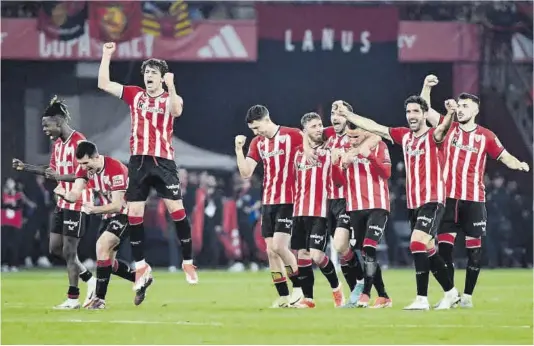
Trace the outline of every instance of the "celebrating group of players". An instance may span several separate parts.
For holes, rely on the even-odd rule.
[[[188,283],[195,285],[198,281],[196,268],[193,264],[191,230],[183,205],[179,180],[172,144],[174,119],[182,115],[183,99],[177,95],[172,74],[164,60],[150,59],[144,62],[141,69],[144,79],[145,89],[135,86],[124,86],[110,80],[109,71],[110,60],[116,48],[115,43],[105,43],[98,78],[99,88],[121,99],[129,105],[131,118],[130,157],[128,168],[118,160],[99,154],[95,144],[86,140],[85,136],[69,126],[69,112],[66,105],[55,97],[42,116],[43,132],[54,141],[49,166],[35,166],[13,158],[13,168],[42,175],[59,183],[54,191],[57,198],[54,222],[50,235],[50,252],[66,259],[69,283],[66,301],[54,308],[59,309],[80,309],[78,282],[80,278],[89,285],[83,306],[89,309],[104,309],[106,305],[105,299],[111,273],[132,282],[135,293],[134,303],[139,306],[145,298],[146,290],[153,283],[152,270],[145,260],[143,219],[145,203],[151,188],[155,189],[164,202],[173,220],[182,249],[183,261],[182,266]],[[77,249],[80,239],[85,233],[89,214],[101,214],[103,219],[100,235],[96,243],[97,261],[96,277],[78,260]],[[116,252],[122,240],[129,235],[135,265],[135,272],[125,263],[116,259]],[[94,193],[99,197],[100,205],[94,205]],[[167,92],[162,88],[165,82]]]
[[[448,309],[457,304],[472,307],[471,297],[480,270],[481,240],[486,228],[485,194],[483,180],[487,155],[502,162],[511,169],[529,171],[529,166],[506,152],[494,133],[474,123],[481,104],[476,96],[465,93],[445,102],[447,113],[444,117],[430,108],[430,91],[439,81],[431,74],[425,80],[421,96],[411,96],[404,102],[408,127],[389,128],[354,113],[352,107],[344,101],[333,102],[331,113],[332,126],[325,128],[318,113],[306,113],[301,120],[302,130],[275,125],[266,106],[256,105],[247,110],[246,121],[255,136],[245,157],[243,150],[246,138],[240,135],[234,139],[239,173],[246,179],[252,175],[259,161],[263,161],[264,177],[261,225],[273,281],[279,295],[272,307],[315,308],[313,262],[317,265],[331,286],[335,307],[392,307],[392,301],[386,292],[382,272],[377,259],[377,247],[386,228],[390,209],[388,181],[391,175],[391,164],[388,150],[381,137],[403,146],[406,171],[406,193],[412,231],[410,247],[415,262],[417,297],[405,310],[426,310],[430,308],[427,296],[430,270],[445,292],[443,299],[436,305],[436,309]],[[127,167],[116,159],[99,154],[96,145],[86,140],[84,135],[69,126],[69,113],[65,104],[55,97],[42,116],[43,132],[54,141],[49,166],[35,166],[13,158],[14,169],[42,175],[59,183],[54,191],[58,199],[54,223],[50,236],[50,252],[66,259],[69,282],[68,297],[57,309],[80,309],[78,278],[89,284],[83,307],[103,310],[111,273],[134,283],[135,305],[141,304],[153,279],[151,267],[145,262],[143,218],[145,203],[151,188],[162,198],[173,220],[182,249],[184,274],[188,283],[197,284],[198,276],[192,258],[191,228],[184,209],[172,144],[174,119],[182,115],[183,101],[176,91],[173,78],[165,61],[151,58],[142,64],[145,87],[124,86],[110,80],[109,64],[116,47],[114,43],[105,43],[99,72],[98,87],[129,104],[131,118],[130,159]],[[104,220],[96,246],[97,258],[96,280],[77,258],[79,239],[84,235],[89,214],[100,214]],[[465,232],[468,261],[464,294],[460,296],[453,283],[454,270],[452,252],[457,232]],[[347,303],[333,263],[324,252],[331,235],[336,252],[340,254],[342,271],[351,293]],[[127,235],[130,239],[136,270],[115,258],[118,247]],[[373,285],[379,295],[373,304],[369,302]],[[290,279],[293,289],[290,295],[286,277]],[[100,206],[94,203],[94,193],[99,196]],[[361,250],[363,264],[359,259],[355,249]]]
[[[487,155],[514,170],[529,171],[529,166],[506,151],[494,133],[474,122],[479,112],[480,102],[477,96],[465,93],[444,102],[447,113],[444,117],[430,107],[431,88],[438,84],[437,76],[429,75],[425,79],[421,95],[408,97],[404,103],[408,127],[389,128],[354,113],[352,107],[344,101],[333,102],[331,113],[332,127],[325,128],[318,113],[306,113],[301,120],[302,130],[280,126],[273,122],[266,106],[256,105],[247,110],[246,122],[255,136],[250,144],[247,156],[242,151],[247,138],[241,134],[234,139],[239,172],[245,179],[252,175],[259,161],[263,161],[264,173],[261,227],[265,239],[272,278],[279,295],[272,307],[314,308],[313,289],[314,283],[313,262],[317,265],[331,286],[335,307],[369,307],[372,286],[379,294],[371,308],[392,307],[392,301],[386,292],[381,269],[377,259],[376,248],[386,228],[390,208],[388,181],[391,174],[391,163],[387,147],[381,137],[402,146],[406,171],[406,198],[412,232],[410,246],[415,264],[417,297],[405,310],[430,310],[427,295],[430,271],[444,290],[444,297],[435,305],[434,309],[449,309],[454,306],[472,307],[472,296],[481,266],[481,239],[486,230],[485,188],[483,182]],[[452,255],[455,238],[460,231],[465,234],[468,261],[464,292],[461,296],[454,285],[454,268]],[[342,287],[331,260],[324,254],[329,237],[333,236],[333,248],[340,253],[342,272],[351,291],[349,301],[345,303]],[[355,253],[356,248],[362,251],[363,264]],[[293,289],[290,295],[286,277],[290,279]]]

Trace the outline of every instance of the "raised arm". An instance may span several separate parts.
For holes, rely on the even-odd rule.
[[[251,177],[256,167],[259,160],[259,155],[256,148],[255,141],[252,142],[249,150],[249,154],[245,158],[243,151],[243,147],[246,141],[246,137],[242,135],[235,136],[235,150],[237,161],[238,168],[240,173],[241,177],[247,179]]]
[[[167,87],[169,95],[169,100],[170,112],[173,117],[178,117],[182,115],[183,109],[183,99],[177,94],[174,82],[174,73],[166,73],[163,77],[165,83]]]
[[[431,92],[432,88],[438,84],[439,82],[438,78],[434,75],[428,75],[425,79],[421,92],[420,96],[427,102],[429,109],[427,116],[428,122],[435,128],[439,123],[440,117],[441,117],[440,113],[431,108]]]
[[[387,139],[391,141],[392,139],[389,132],[389,128],[383,125],[379,124],[372,120],[361,116],[351,112],[344,106],[339,106],[337,111],[349,121],[358,127],[362,129],[375,134],[383,138]]]
[[[116,82],[112,82],[110,79],[110,72],[109,74],[111,57],[114,52],[116,48],[115,43],[105,43],[103,47],[103,52],[101,62],[99,69],[98,78],[98,88],[107,92],[113,95],[118,98],[121,98],[123,91],[123,85]]]
[[[436,143],[441,143],[445,138],[451,126],[454,115],[456,111],[457,107],[456,101],[454,99],[450,99],[445,101],[445,106],[447,110],[447,113],[444,119],[435,129],[433,136]]]

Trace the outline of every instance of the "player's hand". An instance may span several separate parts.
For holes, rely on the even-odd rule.
[[[343,168],[346,169],[347,169],[357,155],[358,154],[353,151],[349,151],[351,152],[346,152],[342,155],[341,162]]]
[[[168,88],[174,86],[174,74],[169,72],[167,72],[163,77],[163,79],[165,83]]]
[[[335,114],[346,117],[345,116],[349,111],[342,101],[338,100],[339,101],[335,101],[332,105],[332,112],[333,110]]]
[[[520,171],[529,172],[530,169],[528,164],[525,162],[521,162],[520,165],[519,171],[520,169]]]
[[[113,42],[108,42],[103,45],[103,55],[110,56],[112,56],[116,49],[116,44]]]
[[[14,158],[12,161],[12,166],[15,170],[22,171],[24,170],[24,164],[21,160]]]
[[[318,159],[318,155],[316,153],[314,149],[310,148],[305,148],[303,152],[307,163],[308,164],[312,165],[317,163]]]
[[[60,195],[64,196],[66,192],[64,188],[60,185],[57,185],[53,192],[57,195]]]
[[[458,107],[456,100],[452,99],[449,99],[445,101],[445,108],[446,108],[448,113],[451,113],[456,112],[456,111]]]
[[[57,172],[51,168],[47,168],[45,171],[45,177],[48,179],[55,180],[57,181],[58,176],[59,176]]]
[[[94,204],[90,203],[84,203],[83,206],[84,211],[88,214],[94,214],[95,208]]]
[[[333,163],[335,163],[339,161],[339,160],[343,155],[344,151],[338,148],[333,148],[331,152],[332,160]]]
[[[246,136],[242,135],[237,135],[235,138],[235,146],[236,150],[241,150],[243,147],[246,141]]]
[[[431,88],[435,86],[439,83],[437,76],[431,74],[426,76],[424,82],[424,86],[427,87]]]
[[[369,157],[369,156],[371,153],[370,149],[365,145],[363,145],[358,148],[359,154],[360,155],[366,158]]]

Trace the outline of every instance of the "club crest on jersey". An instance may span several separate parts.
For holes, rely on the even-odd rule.
[[[281,136],[279,136],[279,140],[281,143],[285,143],[287,136],[285,135]]]
[[[480,142],[482,139],[482,135],[475,135],[474,137],[476,142]]]

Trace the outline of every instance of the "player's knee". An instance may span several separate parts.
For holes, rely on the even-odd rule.
[[[348,234],[344,234],[346,233],[338,229],[335,234],[334,237],[333,242],[332,244],[336,252],[341,253],[345,253],[349,248],[349,239]]]
[[[273,247],[274,247],[272,243],[271,244],[267,244],[266,253],[269,259],[272,260],[277,259],[279,257],[277,253],[274,251]]]
[[[183,219],[185,216],[185,212],[182,200],[177,200],[163,199],[164,202],[169,213],[172,215],[173,213],[181,211],[184,215],[180,218]],[[174,219],[174,215],[172,220],[177,220],[175,219]]]
[[[132,202],[128,203],[128,218],[134,217],[141,218],[141,222],[144,215],[145,207],[145,203],[143,202]]]
[[[96,250],[97,258],[100,259],[105,259],[109,258],[114,248],[118,245],[119,241],[115,239],[112,239],[116,236],[107,236],[105,232],[97,241],[96,246]]]
[[[62,252],[62,243],[50,242],[49,247],[49,253],[56,256],[60,256],[61,257],[63,253]]]
[[[283,253],[281,252],[288,250],[289,252],[289,248],[288,246],[285,242],[277,240],[274,240],[272,244],[272,251],[278,254]]]
[[[412,242],[417,242],[425,244],[429,243],[432,238],[430,235],[422,231],[416,230],[415,229],[412,233],[410,240]]]
[[[364,267],[366,276],[371,277],[375,275],[377,268],[378,265],[376,257],[376,248],[371,246],[365,246],[364,245],[363,250],[365,252],[364,261]]]
[[[65,261],[70,262],[75,261],[77,254],[77,247],[71,246],[71,244],[67,243],[66,242],[63,246],[62,251],[63,259],[64,257]]]
[[[311,248],[313,249],[310,249],[310,255],[313,262],[319,265],[324,259],[325,258],[325,254],[323,251],[315,249]]]
[[[301,260],[299,259],[309,260],[311,259],[311,255],[309,251],[305,249],[299,249],[297,252],[297,259]]]
[[[481,263],[481,258],[482,254],[481,247],[481,239],[479,238],[469,238],[467,239],[466,240],[466,245],[468,261],[468,266],[476,267],[480,267]]]

